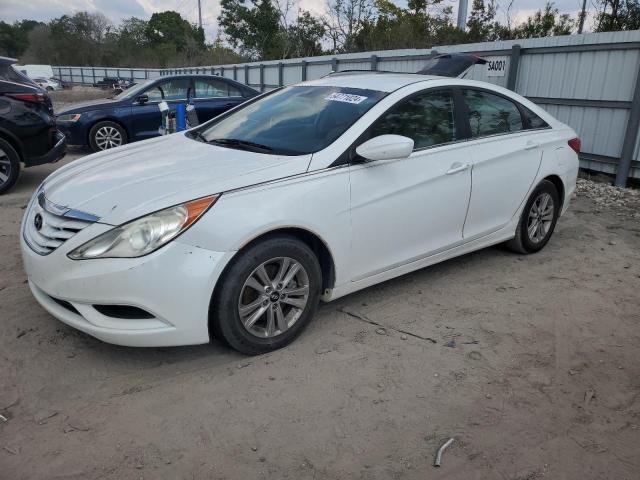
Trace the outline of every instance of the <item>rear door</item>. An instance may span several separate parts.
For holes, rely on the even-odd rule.
[[[527,195],[537,174],[542,158],[542,147],[538,142],[536,133],[527,129],[521,110],[515,102],[502,95],[480,89],[466,88],[462,90],[470,132],[469,146],[472,153],[469,159],[472,165],[472,192],[463,233],[465,241],[486,235],[502,228],[510,221]]]
[[[241,91],[233,85],[223,79],[201,78],[195,78],[195,94],[193,100],[200,123],[207,121],[237,105],[244,101]]]
[[[175,110],[175,105],[181,103],[186,105],[188,92],[192,85],[191,78],[173,78],[155,84],[146,91],[141,93],[148,96],[148,102],[141,104],[137,102],[132,105],[132,116],[131,123],[134,140],[141,140],[158,136],[162,120],[162,116],[158,104],[163,101],[167,102],[171,110]]]

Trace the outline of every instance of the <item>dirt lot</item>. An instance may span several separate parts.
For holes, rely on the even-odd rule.
[[[288,349],[249,359],[216,344],[188,348],[132,349],[107,345],[63,325],[42,310],[29,293],[18,250],[19,222],[31,192],[55,166],[45,166],[25,171],[16,190],[0,198],[0,356],[0,423],[0,478],[13,479],[393,479],[635,479],[640,478],[640,206],[636,195],[626,207],[601,201],[601,195],[587,183],[565,217],[548,247],[536,256],[517,256],[496,246],[368,289],[324,306],[308,330]],[[445,453],[441,469],[431,466],[438,446],[452,436],[456,441]]]

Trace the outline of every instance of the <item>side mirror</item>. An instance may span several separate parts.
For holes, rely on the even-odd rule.
[[[137,102],[142,105],[143,104],[147,103],[149,100],[149,98],[147,94],[142,94],[137,97]]]
[[[375,137],[365,142],[356,148],[356,153],[368,161],[396,159],[401,158],[406,158],[412,153],[414,146],[414,141],[410,138],[398,135],[388,134]]]

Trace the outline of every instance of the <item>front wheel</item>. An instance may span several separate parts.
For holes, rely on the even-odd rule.
[[[94,152],[100,151],[120,146],[127,143],[127,136],[125,130],[117,123],[109,121],[102,121],[104,122],[99,122],[92,127],[89,133],[89,143]]]
[[[529,254],[540,251],[548,242],[553,234],[560,211],[560,198],[554,183],[544,179],[535,189],[525,204],[514,238],[506,243],[507,247],[519,253]]]
[[[314,252],[305,244],[291,236],[275,236],[258,242],[240,254],[220,280],[220,286],[213,299],[211,309],[211,324],[214,335],[220,337],[236,350],[249,355],[255,355],[282,348],[294,340],[308,324],[315,314],[321,293],[322,277],[320,266]]]

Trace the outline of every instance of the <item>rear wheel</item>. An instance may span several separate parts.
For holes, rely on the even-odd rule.
[[[125,130],[117,123],[109,121],[102,121],[104,122],[99,122],[92,127],[89,133],[89,140],[91,148],[95,151],[100,151],[120,146],[127,143],[127,136]]]
[[[538,252],[547,244],[553,233],[560,211],[560,200],[558,192],[554,184],[544,179],[536,188],[530,196],[523,210],[514,238],[506,243],[507,247],[517,252],[526,254]]]
[[[9,143],[2,139],[0,139],[0,194],[1,194],[9,190],[16,182],[18,178],[20,170],[20,159],[18,154],[14,148]]]
[[[213,299],[211,311],[213,332],[232,347],[245,354],[254,355],[282,348],[294,340],[308,324],[316,311],[320,296],[322,281],[321,271],[317,258],[308,246],[293,237],[287,236],[279,236],[266,239],[248,248],[233,263],[220,281],[220,287]]]

